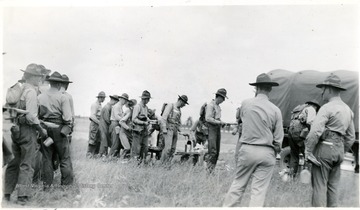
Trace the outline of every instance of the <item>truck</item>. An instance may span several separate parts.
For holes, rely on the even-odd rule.
[[[280,154],[280,168],[289,168],[290,154],[290,149],[288,139],[288,130],[291,118],[291,112],[297,105],[302,104],[313,99],[315,99],[320,102],[320,106],[324,104],[321,95],[321,89],[316,87],[316,85],[321,83],[332,73],[340,77],[342,86],[348,90],[341,92],[340,96],[345,103],[350,107],[354,114],[354,122],[356,134],[356,140],[354,144],[359,144],[359,73],[355,71],[340,70],[325,72],[321,72],[313,70],[307,70],[295,72],[281,69],[276,69],[267,73],[273,81],[279,83],[279,87],[273,87],[268,99],[277,106],[281,111],[283,119],[284,133],[284,138],[282,144],[282,150]],[[357,151],[349,151],[352,152],[359,152]]]

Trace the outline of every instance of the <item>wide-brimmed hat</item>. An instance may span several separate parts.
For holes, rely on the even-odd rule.
[[[100,91],[102,92],[99,92],[98,96],[95,97],[99,98],[101,97],[105,98],[106,96],[105,92],[104,91]]]
[[[55,71],[54,73],[49,76],[47,76],[45,80],[48,81],[52,81],[57,82],[66,83],[68,82],[64,81],[62,76],[59,72]]]
[[[41,68],[38,67],[40,66],[36,65],[38,64],[32,63],[28,65],[25,70],[19,69],[25,73],[35,76],[43,76],[42,71],[41,73]]]
[[[324,80],[324,82],[320,84],[315,85],[317,86],[315,87],[321,88],[325,86],[328,86],[336,88],[342,91],[343,91],[347,90],[341,86],[341,79],[336,75],[332,73]]]
[[[72,81],[70,81],[68,76],[65,74],[64,75],[63,73],[62,78],[65,84],[66,83],[72,83]]]
[[[188,105],[189,105],[188,101],[188,97],[185,95],[180,95],[182,96],[178,95],[179,99],[180,99],[186,103]]]
[[[151,95],[149,91],[145,90],[144,90],[141,96],[139,97],[143,99],[151,98]]]
[[[119,96],[117,95],[111,95],[109,96],[111,99],[115,99],[113,100],[119,101]]]
[[[119,98],[122,98],[126,100],[127,101],[129,101],[129,97],[127,93],[123,93],[120,97],[119,95]]]
[[[310,100],[305,102],[307,104],[315,105],[317,108],[318,110],[320,107],[319,102],[315,99]]]
[[[43,76],[48,75],[49,75],[51,71],[52,70],[47,69],[44,65],[39,64],[38,66],[41,70],[42,75],[45,75]]]
[[[219,95],[223,97],[224,99],[227,98],[228,99],[227,95],[226,97],[227,93],[226,89],[222,88],[221,88],[219,89],[218,89],[216,93],[215,94],[215,95]]]
[[[258,75],[256,79],[256,82],[254,83],[249,83],[249,85],[254,86],[262,85],[279,86],[279,84],[275,82],[272,82],[271,78],[267,75],[267,74],[263,73],[259,75]]]
[[[133,99],[131,99],[130,101],[129,99],[128,106],[131,107],[137,104],[137,100]]]

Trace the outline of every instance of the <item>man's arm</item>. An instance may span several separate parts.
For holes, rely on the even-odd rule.
[[[113,107],[109,106],[105,106],[102,110],[102,113],[104,121],[109,125],[111,122],[110,118],[111,114],[111,108]]]
[[[344,140],[344,152],[350,151],[349,150],[355,141],[355,131],[353,117],[353,113],[352,113],[350,126],[348,128],[345,133]]]
[[[61,99],[62,105],[61,103],[62,116],[63,120],[65,123],[66,124],[70,125],[72,121],[72,113],[71,108],[70,101],[65,95],[61,95]]]
[[[99,121],[96,116],[97,108],[97,104],[95,103],[91,105],[91,111],[90,116],[89,118],[94,122],[98,124],[99,124]]]
[[[26,111],[28,111],[27,115],[26,113],[26,118],[30,125],[31,124],[36,124],[34,125],[40,124],[40,122],[38,118],[38,105],[37,94],[35,90],[29,90],[25,92],[24,91],[24,95],[26,104]]]
[[[213,124],[221,125],[222,122],[220,120],[216,120],[213,116],[213,112],[214,108],[213,105],[214,107],[213,103],[208,103],[208,105],[206,107],[205,118],[206,122]]]
[[[141,125],[145,125],[145,122],[142,121],[137,118],[140,113],[140,105],[135,105],[133,109],[132,121],[137,124]]]
[[[283,125],[282,120],[282,115],[279,109],[276,113],[276,120],[273,135],[274,139],[273,140],[273,144],[277,153],[279,153],[281,149],[281,145],[284,137]]]
[[[313,122],[309,133],[305,141],[305,159],[307,156],[307,154],[312,153],[320,138],[325,129],[325,125],[327,121],[328,123],[329,118],[327,114],[326,107],[321,107],[318,113]]]
[[[120,126],[127,130],[131,129],[130,128],[126,123],[126,121],[130,118],[131,114],[131,111],[129,110],[127,110],[124,117],[122,117],[119,123],[120,123]]]

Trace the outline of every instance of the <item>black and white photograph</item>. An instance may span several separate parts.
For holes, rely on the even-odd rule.
[[[2,120],[2,193],[1,208],[93,208],[256,207],[299,208],[312,207],[359,207],[359,85],[360,53],[360,3],[354,0],[272,1],[217,1],[184,0],[168,1],[47,1],[2,0],[1,6]]]

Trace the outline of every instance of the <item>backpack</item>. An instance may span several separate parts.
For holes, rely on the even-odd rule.
[[[168,104],[169,103],[163,103],[161,110],[161,112],[160,116],[164,116],[163,115],[165,109]],[[170,116],[172,113],[172,112],[173,108],[169,114]]]
[[[19,103],[21,96],[23,92],[23,87],[18,83],[17,83],[9,88],[8,89],[6,93],[6,102],[10,107],[19,108]]]
[[[205,103],[201,106],[200,111],[200,118],[199,119],[204,122],[205,122],[205,118],[206,112],[207,103]]]
[[[305,130],[308,130],[306,124],[302,123],[299,118],[299,116],[304,109],[305,108],[309,105],[306,104],[302,104],[297,106],[292,110],[290,125],[289,126],[289,133],[290,133],[292,138],[295,142],[299,142],[304,140],[305,139],[307,134]],[[304,133],[305,131],[305,135]]]

